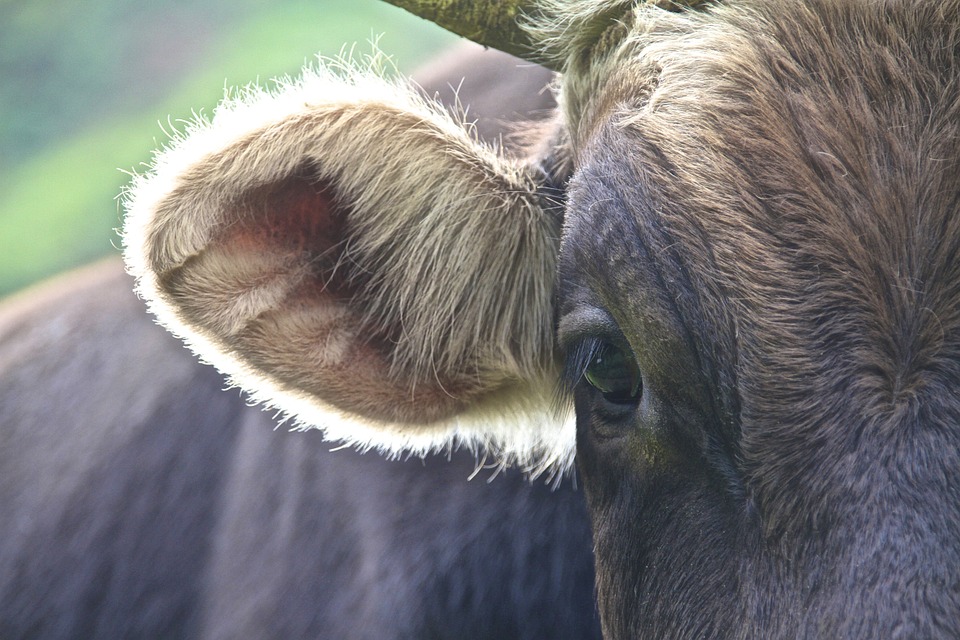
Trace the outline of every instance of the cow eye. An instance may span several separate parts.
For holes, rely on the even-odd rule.
[[[587,383],[601,393],[603,397],[607,402],[618,405],[627,405],[636,403],[642,390],[642,378],[639,370],[631,354],[609,343],[603,342],[594,352],[584,372],[583,376]]]

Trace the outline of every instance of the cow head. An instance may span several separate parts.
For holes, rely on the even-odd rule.
[[[369,71],[316,69],[298,83],[239,95],[175,141],[128,193],[127,263],[158,318],[255,397],[337,440],[399,452],[468,445],[532,469],[569,464],[574,447],[593,522],[601,614],[608,637],[955,637],[960,630],[960,215],[960,2],[746,0],[682,10],[639,1],[551,2],[525,4],[525,29],[503,37],[504,47],[560,69],[560,113],[527,157],[511,157],[477,143],[465,126],[405,87]],[[575,404],[576,436],[565,417]]]

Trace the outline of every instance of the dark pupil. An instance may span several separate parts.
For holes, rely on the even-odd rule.
[[[586,381],[603,394],[604,398],[609,402],[619,404],[630,404],[635,402],[641,390],[641,378],[640,373],[631,356],[615,346],[605,343],[591,361],[584,374]]]

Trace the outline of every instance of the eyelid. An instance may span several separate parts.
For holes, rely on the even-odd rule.
[[[607,312],[595,307],[579,307],[561,317],[558,323],[557,334],[557,343],[561,350],[566,351],[589,339],[596,338],[605,338],[613,342],[627,344],[616,322]]]
[[[615,321],[609,313],[599,308],[584,305],[564,314],[558,322],[557,333],[557,343],[564,354],[564,366],[557,390],[557,401],[562,402],[571,398],[575,388],[579,385],[584,372],[606,343],[622,350],[634,359],[633,350]]]

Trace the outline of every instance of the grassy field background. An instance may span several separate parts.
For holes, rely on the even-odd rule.
[[[280,0],[269,4],[251,0],[154,0],[149,3],[131,0],[0,0],[0,291],[0,297],[56,272],[116,252],[121,214],[116,197],[132,172],[149,159],[151,150],[166,140],[163,130],[199,111],[209,113],[227,87],[266,82],[272,77],[295,74],[318,53],[333,57],[354,43],[358,54],[370,53],[373,38],[404,73],[455,41],[449,34],[398,9],[373,0]]]

